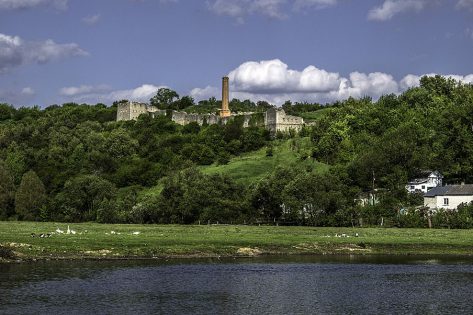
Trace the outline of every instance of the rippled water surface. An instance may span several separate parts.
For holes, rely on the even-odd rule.
[[[109,261],[49,262],[0,265],[0,314],[218,314],[381,314],[473,314],[473,260],[465,259],[444,260],[427,258],[347,257],[299,257],[243,260],[153,261]]]

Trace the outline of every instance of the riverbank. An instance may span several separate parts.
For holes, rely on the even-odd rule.
[[[54,259],[109,259],[168,258],[231,257],[243,257],[265,255],[295,255],[314,254],[318,255],[347,254],[374,255],[378,254],[397,255],[473,255],[473,230],[421,229],[345,228],[251,226],[217,225],[186,226],[168,225],[108,225],[92,223],[72,224],[58,223],[0,222],[0,253],[3,257],[3,261],[20,261]]]

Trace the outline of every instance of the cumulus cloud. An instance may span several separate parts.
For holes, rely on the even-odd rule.
[[[437,75],[439,75],[435,73],[428,73],[430,74],[416,75],[410,74],[405,76],[399,83],[401,90],[406,90],[413,87],[419,86],[420,82],[420,79],[424,76],[433,77]],[[473,74],[466,75],[462,76],[464,75],[446,74],[448,75],[441,75],[447,78],[450,78],[462,83],[469,84],[473,84]]]
[[[330,73],[324,70],[321,70],[313,66],[309,66],[301,72],[289,69],[287,65],[278,59],[256,62],[245,62],[236,69],[230,72],[229,77],[238,91],[257,93],[266,93],[270,94],[274,92],[280,93],[289,91],[296,92],[323,92],[331,90],[339,86],[340,82],[340,77],[338,73]]]
[[[425,8],[427,2],[424,0],[385,0],[383,4],[370,10],[368,14],[368,19],[378,21],[386,21],[401,13],[411,11],[419,11]]]
[[[208,86],[204,88],[195,88],[190,91],[189,95],[193,97],[194,99],[199,100],[209,99],[209,98],[218,96],[221,90],[218,88],[210,86]]]
[[[31,63],[42,64],[67,57],[76,56],[84,56],[89,54],[74,43],[62,44],[58,44],[49,39],[44,41],[25,41],[17,36],[11,36],[0,33],[0,73],[3,73],[10,69],[17,67],[21,65]]]
[[[82,22],[87,25],[90,26],[92,26],[98,23],[101,17],[101,15],[100,14],[97,14],[93,15],[87,16],[83,18],[82,17]]]
[[[258,14],[277,19],[284,19],[288,17],[288,13],[292,7],[292,9],[298,11],[311,8],[320,9],[332,6],[338,3],[338,0],[213,0],[207,2],[208,9],[219,15],[224,15],[236,18],[239,23],[243,21],[245,16],[253,14]]]
[[[22,105],[32,100],[36,94],[35,90],[33,88],[29,87],[25,87],[21,89],[15,88],[5,89],[0,89],[0,103],[7,103],[17,105]]]
[[[256,13],[268,16],[269,17],[281,19],[286,17],[286,15],[283,11],[282,5],[287,1],[285,0],[216,0],[211,3],[209,1],[207,4],[209,9],[213,12],[219,15],[225,15],[237,18],[242,18],[246,15]]]
[[[148,102],[151,97],[155,95],[158,90],[167,86],[158,86],[151,84],[144,84],[136,88],[132,89],[114,90],[110,87],[106,85],[90,86],[92,85],[83,85],[75,87],[65,87],[59,90],[59,94],[63,97],[64,101],[72,101],[82,103],[97,103],[99,102],[109,104],[119,100],[126,99],[131,101]]]
[[[100,85],[96,86],[86,85],[80,85],[82,86],[73,87],[75,86],[69,87],[65,87],[61,89],[60,88],[59,94],[63,96],[74,96],[88,94],[94,94],[107,92],[111,90],[111,88],[107,85]]]
[[[302,102],[306,101],[323,103],[346,99],[350,97],[358,98],[368,96],[376,100],[382,95],[394,93],[398,94],[408,89],[419,85],[419,81],[422,76],[410,74],[398,81],[390,74],[380,72],[366,73],[355,71],[345,77],[335,72],[330,72],[311,65],[301,71],[291,69],[279,59],[256,62],[245,62],[229,73],[231,88],[230,98],[249,99],[256,101],[263,100],[279,106],[287,100]],[[211,97],[220,98],[220,88],[208,86],[202,89],[196,88],[191,91],[191,95],[197,100],[207,99]],[[446,75],[456,80],[466,83],[473,83],[473,74],[464,76],[458,75]],[[436,74],[426,74],[431,77]]]
[[[300,71],[289,69],[288,66],[281,61],[277,60],[263,61],[257,63],[251,62],[243,64],[229,74],[232,85],[236,91],[256,94],[265,95],[265,99],[282,100],[281,93],[287,99],[309,99],[319,101],[329,101],[341,99],[345,99],[349,97],[361,97],[367,95],[376,98],[384,94],[394,93],[398,93],[398,84],[391,75],[377,72],[368,74],[357,72],[351,73],[348,78],[341,77],[338,73],[333,72],[329,72],[311,65]],[[275,98],[270,97],[275,94]]]
[[[467,9],[473,11],[473,0],[459,0],[457,4],[456,3],[456,8],[459,9]]]
[[[299,10],[309,8],[314,8],[319,9],[324,8],[338,4],[338,0],[295,0],[294,5],[294,9]]]
[[[27,9],[42,6],[51,6],[60,9],[66,9],[67,7],[68,0],[0,0],[0,10],[6,10]]]
[[[26,87],[21,90],[20,94],[28,96],[32,96],[35,95],[35,90],[33,88],[29,87]]]

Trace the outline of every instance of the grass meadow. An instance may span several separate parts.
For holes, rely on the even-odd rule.
[[[93,223],[70,224],[62,223],[0,222],[0,246],[13,252],[16,259],[71,259],[154,258],[217,257],[271,255],[318,254],[386,254],[409,255],[423,254],[430,255],[473,255],[473,230],[369,228],[337,228],[257,226],[211,225],[178,226],[174,225],[109,225]],[[38,235],[51,233],[50,237],[42,238]],[[68,228],[76,234],[66,234]],[[58,229],[64,232],[58,234]]]

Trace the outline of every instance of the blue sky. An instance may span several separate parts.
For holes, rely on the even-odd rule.
[[[36,105],[44,106],[71,101],[92,103],[103,102],[108,104],[123,98],[146,102],[161,86],[171,87],[181,95],[191,95],[197,100],[213,96],[220,97],[220,80],[223,75],[230,75],[232,96],[243,99],[266,100],[279,105],[286,100],[328,102],[349,97],[371,96],[376,98],[385,93],[398,93],[417,84],[420,75],[431,74],[451,75],[465,82],[473,83],[473,0],[185,0],[0,0],[0,101],[17,105]]]

